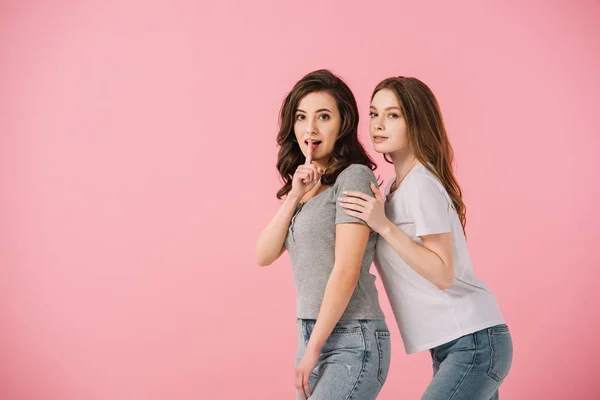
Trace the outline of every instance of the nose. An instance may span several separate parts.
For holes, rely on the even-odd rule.
[[[381,122],[381,120],[377,119],[374,122],[374,126],[375,130],[380,131],[384,131],[384,126]]]
[[[312,120],[309,120],[306,125],[305,132],[308,136],[309,135],[316,133],[316,129],[315,124]]]

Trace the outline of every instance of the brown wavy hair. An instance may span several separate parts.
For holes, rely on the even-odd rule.
[[[358,139],[358,128],[359,116],[357,104],[354,95],[344,81],[326,69],[321,69],[305,75],[293,88],[287,95],[281,106],[279,120],[279,131],[277,137],[277,144],[279,148],[277,164],[277,168],[284,184],[282,188],[277,192],[277,198],[280,199],[289,193],[292,187],[292,179],[297,167],[304,163],[306,159],[301,150],[294,133],[295,114],[300,100],[310,93],[315,92],[326,92],[333,96],[341,116],[341,122],[340,131],[335,143],[327,168],[321,178],[321,183],[328,186],[335,183],[338,175],[351,164],[362,164],[374,170],[378,167],[367,154]]]
[[[462,191],[453,173],[452,168],[454,153],[446,132],[441,113],[436,97],[427,85],[418,79],[411,77],[398,76],[382,80],[373,91],[372,100],[376,93],[383,89],[391,90],[396,96],[400,104],[401,111],[406,122],[409,139],[416,157],[423,165],[439,179],[448,193],[461,222],[464,232],[466,232],[466,207],[462,199]],[[387,162],[392,163],[387,154],[383,156]]]

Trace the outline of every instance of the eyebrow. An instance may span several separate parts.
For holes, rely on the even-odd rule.
[[[399,110],[397,111],[401,111],[399,107],[393,106],[392,107],[388,107],[384,109],[384,111],[388,111],[394,109]],[[371,109],[377,110],[376,109],[374,106],[370,106],[370,110]]]
[[[324,109],[320,109],[315,112],[318,113],[323,111],[331,113],[332,112],[328,109],[322,108]],[[298,112],[306,113],[307,112],[300,109],[297,109],[297,113]]]

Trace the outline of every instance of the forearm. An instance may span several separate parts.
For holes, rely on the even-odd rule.
[[[379,234],[402,258],[405,262],[419,274],[442,290],[447,289],[452,283],[454,275],[453,272],[453,266],[449,263],[445,263],[439,255],[414,241],[396,225],[389,220],[385,227],[380,230]]]
[[[315,326],[308,344],[309,348],[319,351],[327,339],[342,316],[348,305],[357,284],[360,270],[356,268],[352,270],[334,267],[327,284],[320,311]]]
[[[262,232],[257,241],[255,252],[255,260],[258,265],[263,266],[269,265],[277,259],[281,254],[291,219],[295,212],[296,207],[300,198],[288,196],[279,210]]]

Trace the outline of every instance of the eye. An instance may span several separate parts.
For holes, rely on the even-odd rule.
[[[370,112],[369,114],[370,118],[374,118],[378,116],[377,115],[375,112]]]
[[[302,114],[297,114],[296,116],[296,120],[299,121],[306,119],[304,118],[306,117]]]
[[[392,113],[388,115],[390,117],[388,118],[395,119],[399,117],[398,114]]]
[[[331,117],[327,114],[321,114],[320,116],[319,114],[319,119],[325,120],[329,120],[330,118]]]

